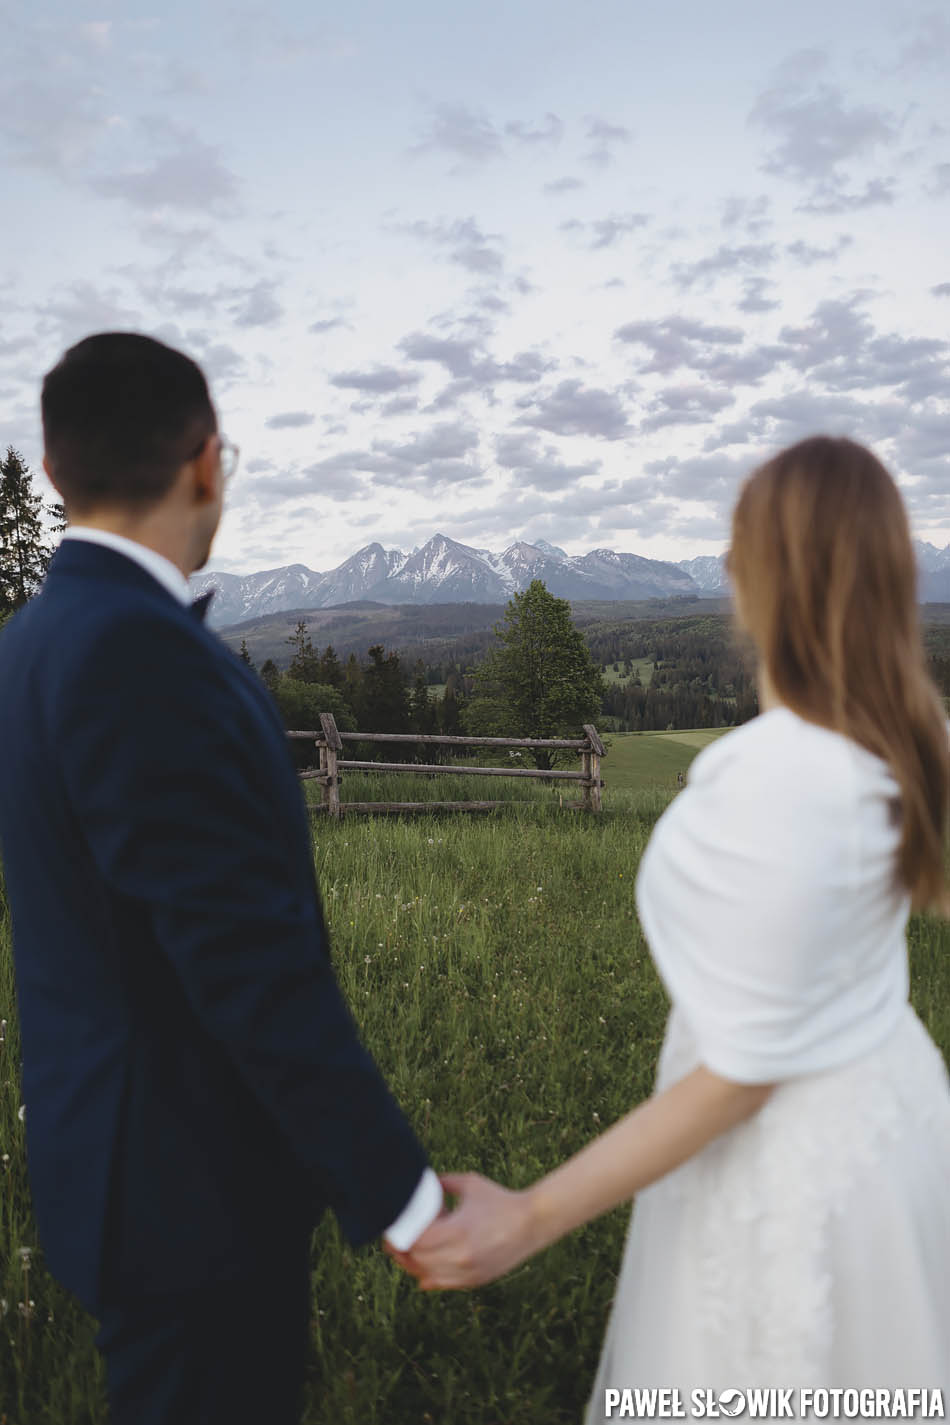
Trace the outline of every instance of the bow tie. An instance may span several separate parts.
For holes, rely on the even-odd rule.
[[[193,617],[204,623],[208,608],[214,596],[215,591],[213,589],[200,596],[191,603],[189,610]]]

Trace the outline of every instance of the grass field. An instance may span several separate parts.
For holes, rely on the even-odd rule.
[[[314,856],[333,935],[335,964],[363,1034],[440,1169],[479,1169],[512,1186],[525,1186],[650,1092],[667,1006],[636,921],[632,881],[653,823],[674,792],[670,783],[712,733],[615,736],[603,769],[608,783],[604,815],[596,819],[560,810],[546,787],[498,781],[512,805],[493,817],[346,818],[339,824],[314,819]],[[592,1380],[628,1217],[625,1207],[581,1230],[497,1284],[469,1294],[421,1295],[376,1246],[352,1253],[328,1218],[315,1233],[312,1258],[313,1328],[305,1425],[577,1425]],[[101,1368],[92,1344],[95,1325],[47,1273],[31,1217],[20,1106],[19,1058],[8,922],[0,926],[0,1017],[8,1021],[0,1052],[0,1153],[11,1155],[0,1171],[0,1296],[7,1304],[0,1326],[0,1419],[8,1425],[101,1425],[105,1420]],[[950,928],[915,916],[910,935],[914,1002],[946,1054],[950,1052]],[[424,779],[347,777],[344,797],[417,797],[485,795],[483,779]],[[27,1295],[18,1250],[33,1247]]]
[[[631,672],[629,678],[625,671],[626,664],[625,660],[620,660],[620,672],[616,671],[613,664],[607,664],[602,670],[606,681],[611,684],[622,684],[638,676],[643,687],[648,687],[652,682],[654,670],[654,660],[650,658],[630,659]]]
[[[608,755],[603,761],[602,770],[605,783],[605,798],[615,791],[636,791],[642,789],[666,787],[675,789],[678,772],[685,772],[696,753],[730,729],[699,729],[694,731],[609,734]]]

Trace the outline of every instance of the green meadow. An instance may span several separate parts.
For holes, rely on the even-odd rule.
[[[644,688],[648,687],[652,681],[654,670],[654,662],[653,658],[630,659],[630,672],[629,679],[625,671],[626,660],[619,660],[620,672],[616,671],[613,663],[609,663],[602,669],[606,682],[611,683],[626,683],[630,679],[639,678]]]
[[[677,776],[715,732],[613,736],[604,763],[605,805],[599,818],[559,807],[557,787],[479,778],[345,774],[343,800],[504,798],[507,806],[492,815],[313,818],[314,859],[331,927],[335,965],[365,1039],[440,1169],[482,1171],[513,1187],[527,1185],[649,1094],[668,1006],[637,924],[633,891],[638,861],[657,817],[675,794]],[[312,1254],[313,1325],[304,1425],[578,1425],[593,1376],[629,1214],[623,1207],[574,1234],[498,1283],[468,1294],[421,1294],[376,1245],[352,1252],[328,1217],[314,1234]],[[48,1274],[31,1214],[20,1103],[18,1042],[8,917],[0,926],[0,1017],[8,1021],[0,1061],[0,1202],[0,1425],[96,1425],[107,1420],[101,1365],[92,1346],[96,1325]],[[914,1003],[946,1054],[950,1054],[950,926],[915,916],[910,935]],[[32,1248],[28,1280],[19,1253]]]

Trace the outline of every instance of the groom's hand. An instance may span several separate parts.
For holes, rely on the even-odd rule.
[[[538,1250],[531,1201],[527,1193],[510,1191],[477,1173],[441,1176],[442,1187],[460,1200],[454,1211],[443,1213],[422,1235],[408,1253],[389,1253],[417,1278],[422,1290],[463,1288],[486,1284],[507,1272]]]
[[[382,1239],[382,1245],[385,1252],[392,1257],[401,1268],[411,1275],[418,1276],[418,1270],[414,1264],[412,1255],[415,1244],[411,1248],[403,1250],[397,1249],[385,1235]],[[443,1203],[436,1221],[448,1215],[448,1209],[445,1205],[443,1196]],[[426,1233],[422,1233],[416,1240],[418,1242]]]
[[[412,1264],[411,1252],[401,1251],[396,1248],[384,1238],[382,1241],[383,1250],[394,1259],[399,1266],[409,1273],[414,1275]]]

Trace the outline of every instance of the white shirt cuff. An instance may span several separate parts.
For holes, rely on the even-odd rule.
[[[440,1214],[443,1204],[443,1189],[437,1176],[431,1168],[426,1168],[409,1202],[397,1219],[384,1234],[387,1241],[398,1251],[408,1251],[431,1224]]]

